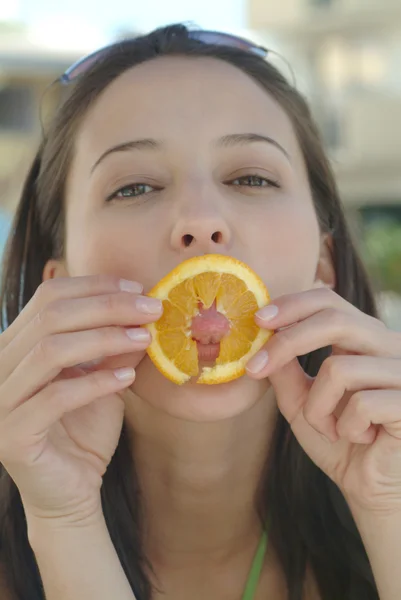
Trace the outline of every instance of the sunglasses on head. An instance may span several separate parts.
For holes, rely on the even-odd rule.
[[[266,59],[269,52],[266,48],[257,45],[245,39],[229,34],[220,32],[203,30],[188,31],[188,38],[208,44],[233,47],[246,51]],[[63,84],[67,85],[73,82],[84,73],[106,54],[108,50],[116,44],[111,44],[92,53],[85,57],[80,59],[68,68],[60,78],[59,81]]]

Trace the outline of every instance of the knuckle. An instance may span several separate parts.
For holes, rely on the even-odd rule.
[[[59,288],[59,282],[57,278],[44,281],[39,285],[34,295],[35,303],[40,307],[44,306],[52,300],[57,297]]]
[[[98,274],[93,276],[93,281],[95,289],[110,290],[119,290],[119,283],[120,279],[117,276],[109,274]]]
[[[31,352],[33,356],[34,362],[39,364],[43,361],[46,364],[51,364],[55,366],[58,366],[60,362],[59,349],[60,345],[58,336],[49,335],[42,338],[38,341],[34,347]]]
[[[34,327],[46,332],[53,330],[55,326],[59,325],[63,317],[64,302],[59,300],[51,301],[40,309],[36,314],[34,318]]]
[[[81,397],[90,397],[96,398],[107,394],[107,379],[104,372],[100,371],[84,375],[77,379],[71,380],[60,380],[51,384],[44,395],[43,400],[45,404],[50,404],[58,411],[67,412],[74,403]]]
[[[54,382],[43,391],[43,395],[41,399],[41,403],[46,406],[50,404],[59,409],[63,410],[63,409],[71,398],[71,391],[68,380],[60,380]]]
[[[349,317],[345,312],[333,307],[330,307],[324,310],[324,315],[328,323],[330,323],[335,332],[339,334],[342,334],[348,330],[350,326],[350,322]]]
[[[293,347],[294,339],[293,341],[293,337],[292,327],[287,328],[283,329],[276,333],[273,339],[276,347],[276,352],[279,352],[281,354],[286,354],[287,350]]]
[[[105,294],[96,298],[99,307],[102,312],[110,313],[114,313],[119,307],[118,296],[114,294]]]
[[[107,391],[107,385],[108,379],[103,371],[99,371],[93,373],[88,376],[87,380],[88,386],[90,386],[92,390],[92,396],[98,397],[104,395]]]
[[[364,393],[359,391],[354,393],[349,401],[349,409],[352,414],[361,417],[367,417],[367,408],[366,397]]]
[[[333,306],[334,302],[336,301],[337,295],[332,289],[325,286],[320,288],[316,289],[317,293],[321,296],[322,305],[323,304],[329,307],[329,306]]]
[[[46,331],[47,329],[47,318],[45,308],[40,308],[33,318],[33,323],[32,323],[34,330]]]
[[[94,340],[97,345],[101,348],[110,346],[118,340],[121,341],[121,337],[122,331],[119,327],[106,327],[93,330]],[[126,335],[122,339],[126,340],[125,339]]]
[[[345,363],[344,357],[340,356],[330,356],[324,360],[320,369],[319,374],[320,376],[329,381],[337,381],[340,377],[342,378],[344,373]]]

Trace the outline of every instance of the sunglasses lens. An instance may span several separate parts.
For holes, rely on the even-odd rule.
[[[249,41],[230,34],[199,30],[201,31],[193,31],[189,32],[189,37],[207,44],[231,46],[246,51],[251,52],[260,56],[265,57],[267,56],[267,51],[266,49],[255,45]]]
[[[71,66],[64,74],[62,79],[64,83],[69,83],[73,81],[89,69],[106,53],[106,49],[102,49],[80,60]]]
[[[255,45],[248,41],[230,34],[208,31],[198,30],[200,31],[189,31],[189,37],[207,44],[218,45],[222,45],[234,47],[256,54],[264,58],[267,56],[268,52],[265,48]],[[67,84],[72,82],[89,69],[106,53],[109,47],[107,47],[95,52],[73,64],[61,77],[60,80],[62,83]]]

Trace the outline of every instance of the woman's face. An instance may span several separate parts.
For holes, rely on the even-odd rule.
[[[101,273],[109,273],[141,282],[146,292],[182,260],[206,253],[225,253],[248,263],[264,280],[272,297],[311,288],[316,279],[321,245],[319,230],[302,155],[289,119],[277,103],[251,79],[237,68],[216,59],[164,57],[140,65],[124,73],[105,90],[86,116],[76,141],[76,151],[67,186],[67,219],[66,268],[71,276]],[[268,390],[269,382],[250,380],[245,376],[231,383],[214,386],[186,385],[179,387],[166,380],[146,357],[138,367],[133,390],[137,396],[174,416],[197,420],[211,420],[229,417],[249,407]],[[124,150],[109,151],[120,144],[128,144]]]

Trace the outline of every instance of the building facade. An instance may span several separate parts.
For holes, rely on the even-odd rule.
[[[364,256],[384,294],[385,311],[391,324],[401,329],[401,74],[399,67],[401,56],[401,0],[280,0],[248,0],[248,15],[249,27],[254,30],[259,40],[285,56],[293,68],[297,86],[309,100],[335,171],[342,199],[361,236]]]
[[[29,40],[29,31],[16,24],[0,24],[0,210],[9,213],[13,211],[29,164],[33,157],[42,133],[41,123],[60,100],[63,89],[61,85],[49,86],[69,65],[88,50],[76,51],[56,50]]]
[[[282,0],[278,3],[274,0],[249,0],[249,26],[256,31],[259,37],[274,45],[293,65],[299,87],[309,98],[335,168],[344,200],[349,205],[399,205],[401,201],[401,75],[399,68],[401,53],[401,0]]]

